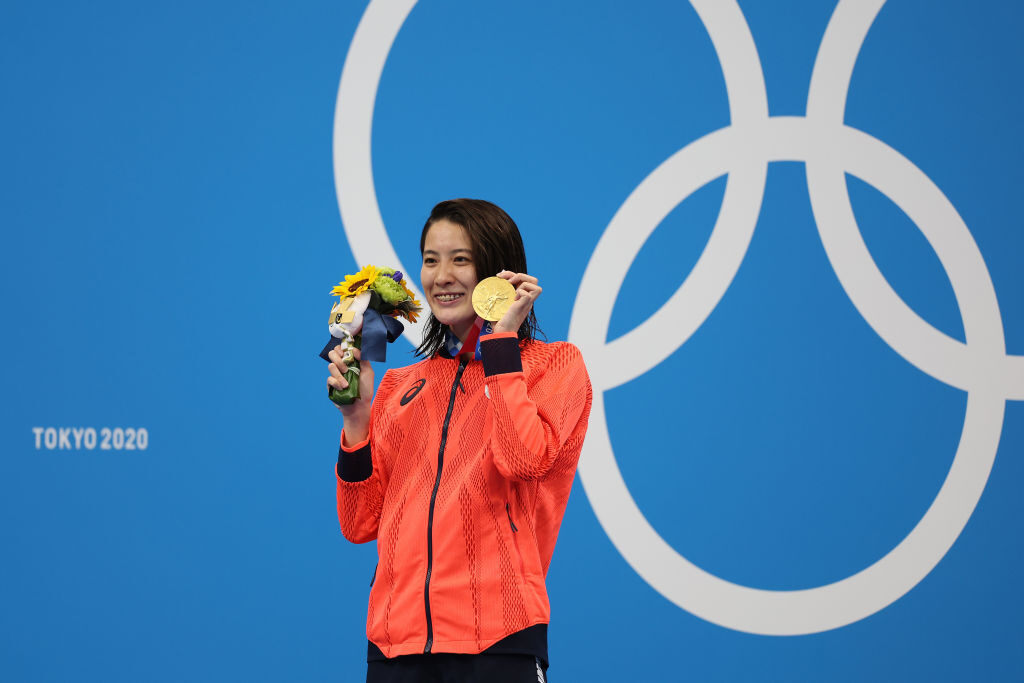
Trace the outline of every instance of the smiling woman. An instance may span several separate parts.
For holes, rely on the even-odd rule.
[[[411,366],[387,371],[374,395],[371,363],[360,359],[360,399],[340,408],[345,418],[336,470],[339,521],[344,536],[357,544],[377,539],[379,562],[369,600],[367,681],[439,681],[444,680],[543,681],[548,664],[547,629],[550,612],[545,580],[582,447],[591,405],[590,381],[578,349],[569,343],[538,341],[533,304],[542,291],[536,278],[527,274],[525,252],[518,227],[502,209],[483,200],[455,199],[435,205],[421,233],[422,287],[431,312],[418,354],[426,358]],[[485,325],[473,308],[472,295],[478,281],[495,273],[514,287],[515,299],[493,326]],[[347,368],[339,353],[332,351],[328,385],[343,390]]]
[[[475,322],[476,314],[472,306],[471,293],[478,280],[467,231],[459,225],[442,218],[432,225],[424,236],[423,263],[421,273],[422,287],[430,306],[435,329],[445,326],[463,342]]]
[[[515,329],[520,340],[533,340],[541,332],[531,303],[541,292],[536,279],[525,275],[528,271],[524,246],[517,226],[510,216],[498,206],[482,200],[457,199],[442,202],[435,206],[425,224],[421,234],[420,249],[423,259],[421,274],[422,286],[432,313],[426,324],[423,340],[416,353],[428,356],[439,350],[445,339],[447,326],[461,341],[476,319],[470,299],[474,287],[479,280],[502,271],[522,277],[506,277],[516,286],[527,285],[525,293],[532,296],[525,317]]]

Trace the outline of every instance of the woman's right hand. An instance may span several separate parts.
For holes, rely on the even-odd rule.
[[[351,446],[366,439],[369,431],[370,411],[373,396],[374,374],[370,361],[361,360],[360,350],[352,347],[351,351],[354,357],[360,364],[360,372],[358,376],[360,397],[350,405],[337,406],[344,417],[344,446]],[[344,362],[344,353],[339,345],[328,353],[330,360],[328,365],[330,376],[327,380],[328,386],[340,390],[348,388],[348,382],[345,378],[349,366]]]

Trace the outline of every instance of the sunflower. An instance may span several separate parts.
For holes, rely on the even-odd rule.
[[[343,298],[350,296],[356,296],[368,288],[377,277],[377,268],[372,265],[368,265],[354,275],[347,275],[344,280],[332,289],[331,294],[340,296]]]

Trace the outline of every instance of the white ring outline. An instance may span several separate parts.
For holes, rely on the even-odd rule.
[[[624,202],[603,235],[586,270],[573,313],[569,336],[582,350],[596,378],[593,419],[579,473],[598,520],[625,559],[655,589],[675,604],[706,620],[732,629],[771,635],[797,635],[837,628],[871,615],[900,598],[935,567],[956,540],[980,498],[996,455],[1006,399],[1024,399],[1024,357],[1006,355],[1000,314],[990,276],[973,238],[949,201],[921,171],[894,150],[874,138],[842,124],[846,93],[860,47],[884,0],[839,1],[823,37],[812,76],[806,117],[769,117],[761,67],[750,31],[735,1],[690,0],[706,28],[722,64],[730,105],[731,125],[694,141],[654,170]],[[767,591],[730,583],[701,570],[672,549],[647,522],[629,493],[614,458],[604,413],[604,391],[650,370],[683,344],[709,315],[735,276],[756,224],[768,161],[805,161],[814,216],[831,265],[858,311],[887,344],[921,370],[969,393],[964,428],[951,470],[926,514],[903,541],[869,568],[829,585],[794,591]],[[336,106],[334,147],[335,183],[343,224],[353,252],[364,259],[399,263],[381,218],[373,186],[370,142],[376,93],[387,53],[416,0],[373,0],[363,15],[346,57]],[[913,199],[893,199],[922,230],[946,271],[963,314],[966,344],[947,336],[918,317],[889,286],[863,244],[845,189],[846,171],[877,188],[910,186]],[[648,321],[606,345],[608,323],[590,313],[578,315],[586,296],[605,302],[613,300],[638,250],[665,216],[696,189],[728,173],[722,208],[706,249],[680,288]],[[677,344],[657,333],[660,320],[684,321],[684,334]],[[619,354],[615,350],[642,342],[649,355]],[[616,281],[613,273],[621,276],[609,299],[602,285]],[[405,333],[415,345],[419,326]]]

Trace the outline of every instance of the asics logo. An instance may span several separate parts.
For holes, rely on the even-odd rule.
[[[410,402],[420,391],[424,387],[426,382],[425,378],[421,378],[410,388],[404,393],[400,400],[400,405],[404,406]]]

